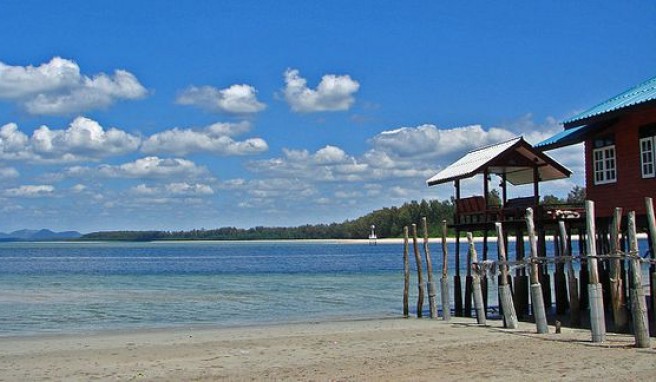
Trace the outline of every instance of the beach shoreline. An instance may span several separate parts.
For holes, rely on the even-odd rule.
[[[562,334],[558,334],[536,335],[534,324],[520,323],[520,329],[511,331],[503,329],[500,321],[490,319],[484,328],[476,324],[474,319],[455,318],[449,323],[440,320],[391,318],[332,321],[222,328],[180,328],[108,333],[0,338],[0,380],[156,380],[160,381],[197,380],[336,380],[419,381],[475,379],[498,380],[594,380],[601,379],[632,380],[653,378],[656,356],[654,350],[640,350],[632,348],[633,336],[610,334],[604,344],[590,343],[590,331],[564,328]],[[528,368],[532,362],[540,367]]]

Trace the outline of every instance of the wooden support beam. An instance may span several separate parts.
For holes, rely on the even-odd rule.
[[[507,262],[506,250],[502,225],[498,221],[495,225],[497,236],[498,259],[501,264],[500,265],[501,275],[499,285],[499,301],[503,314],[505,327],[511,329],[518,329],[518,321],[514,306],[511,290],[508,281],[508,266],[502,263]]]
[[[432,261],[429,249],[429,243],[427,221],[426,217],[422,217],[423,239],[423,245],[426,262],[427,278],[427,290],[429,301],[429,314],[430,318],[436,319],[437,317],[436,290],[436,286],[433,281],[433,274]]]
[[[417,228],[416,224],[412,224],[412,228],[413,244],[414,254],[417,268],[418,282],[418,290],[417,311],[416,313],[418,318],[422,318],[423,314],[424,288],[423,287],[422,262],[418,247],[417,238]]]
[[[595,212],[594,201],[586,200],[586,222],[588,257],[589,275],[589,281],[588,288],[590,312],[590,318],[592,342],[597,343],[605,341],[606,333],[602,287],[599,281],[596,241]]]
[[[615,330],[623,332],[628,330],[629,319],[624,298],[624,284],[621,271],[621,259],[618,257],[610,260],[610,283],[611,303],[613,314],[613,319]],[[617,256],[622,255],[620,241],[620,237],[622,217],[622,208],[617,207],[614,212],[613,219],[611,223],[610,254]]]
[[[447,228],[447,224],[446,220],[442,220],[442,265],[441,288],[441,301],[443,316],[444,321],[449,321],[451,316],[450,311],[449,291],[448,276],[448,261]]]
[[[409,255],[409,241],[408,228],[406,225],[403,230],[404,232],[404,248],[403,253],[404,275],[404,279],[403,302],[403,317],[409,317],[409,294],[410,278]]]
[[[471,266],[475,268],[472,273],[472,284],[474,304],[476,312],[477,323],[481,325],[486,325],[486,313],[484,304],[479,271],[479,267],[477,253],[473,240],[473,236],[471,232],[467,232],[467,238],[469,246],[469,257]]]
[[[642,273],[638,248],[638,243],[636,230],[635,211],[630,211],[628,217],[628,225],[630,246],[631,268],[632,279],[630,292],[631,306],[634,324],[634,332],[636,343],[636,347],[641,348],[650,348],[649,324],[647,308],[645,300],[645,295],[642,283]]]
[[[529,238],[531,253],[531,261],[532,261],[530,269],[531,289],[531,306],[532,304],[534,318],[536,323],[537,333],[541,334],[548,333],[548,328],[541,284],[540,283],[538,274],[539,270],[537,261],[538,259],[537,241],[534,223],[533,209],[529,207],[526,211],[526,218],[525,216]]]

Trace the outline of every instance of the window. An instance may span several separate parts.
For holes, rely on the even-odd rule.
[[[654,147],[656,142],[656,137],[641,138],[640,141],[641,169],[643,179],[644,178],[653,177],[655,176],[655,164]]]
[[[640,155],[641,173],[643,178],[650,178],[656,176],[656,125],[653,124],[640,127],[640,139],[639,143],[640,147]]]
[[[594,184],[604,184],[616,182],[617,177],[616,170],[616,158],[614,140],[611,138],[606,137],[601,139],[595,139],[593,153],[593,168]]]

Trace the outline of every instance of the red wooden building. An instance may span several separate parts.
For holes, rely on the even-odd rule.
[[[635,211],[639,215],[645,215],[645,197],[656,199],[656,76],[564,122],[564,131],[536,145],[536,147],[544,151],[584,142],[585,148],[585,174],[586,198],[595,202],[596,215],[600,217],[610,217],[615,207],[621,207],[626,211]]]

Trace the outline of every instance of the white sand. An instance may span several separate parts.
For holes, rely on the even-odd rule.
[[[472,319],[455,318],[451,323],[426,319],[398,319],[298,324],[222,329],[181,329],[115,334],[24,337],[0,339],[0,381],[80,380],[162,381],[219,380],[383,381],[488,380],[603,380],[628,381],[656,379],[656,352],[650,349],[642,350],[633,348],[633,337],[624,335],[609,335],[605,344],[591,344],[589,331],[564,329],[562,334],[536,335],[534,325],[523,323],[517,331],[503,330],[499,321],[488,321],[488,327],[478,327]]]

